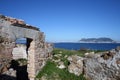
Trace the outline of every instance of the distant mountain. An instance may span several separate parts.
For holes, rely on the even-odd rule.
[[[116,43],[116,41],[115,41],[110,38],[104,38],[106,37],[102,38],[83,38],[78,42],[85,43]]]

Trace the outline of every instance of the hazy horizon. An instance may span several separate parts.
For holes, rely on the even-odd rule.
[[[46,41],[51,42],[75,42],[81,39],[82,38],[92,38],[107,37],[112,39],[116,41],[120,41],[120,36],[119,38],[120,30],[120,0],[14,0],[10,1],[6,0],[0,0],[0,14],[2,14],[6,16],[14,17],[15,18],[24,20],[26,23],[37,27],[40,28],[40,31],[44,32],[46,37]]]

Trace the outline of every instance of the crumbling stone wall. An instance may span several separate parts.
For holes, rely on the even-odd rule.
[[[25,24],[25,22],[21,20],[19,20],[12,18],[1,15],[0,16],[0,45],[5,47],[3,47],[0,49],[3,54],[12,55],[12,51],[15,46],[15,41],[19,38],[26,38],[27,40],[27,47],[26,51],[27,49],[28,59],[28,63],[27,67],[28,75],[30,79],[30,80],[34,80],[35,77],[39,70],[44,66],[47,59],[50,55],[50,53],[52,50],[52,46],[47,43],[45,43],[45,38],[44,33],[39,31],[39,29],[30,25]]]

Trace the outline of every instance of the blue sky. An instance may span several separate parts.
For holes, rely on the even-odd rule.
[[[16,18],[25,20],[26,23],[33,25],[40,28],[41,31],[45,33],[46,37],[46,41],[54,42],[69,41],[77,41],[81,39],[82,38],[88,38],[95,37],[93,38],[104,37],[108,37],[118,41],[120,41],[120,0],[0,0],[0,14],[5,14],[3,15],[14,17]]]

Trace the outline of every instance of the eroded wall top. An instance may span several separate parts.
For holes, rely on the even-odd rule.
[[[0,15],[0,36],[7,37],[5,38],[11,39],[8,41],[14,41],[19,38],[30,38],[34,40],[38,40],[41,39],[39,38],[44,39],[44,33],[42,32],[40,32],[39,28],[26,24],[23,20],[21,20],[9,17],[2,15]]]
[[[28,24],[27,24],[22,20],[10,17],[5,16],[0,14],[0,19],[2,19],[6,21],[8,21],[12,24],[11,25],[19,27],[21,27],[25,28],[32,29],[39,31],[39,28],[37,28]]]

